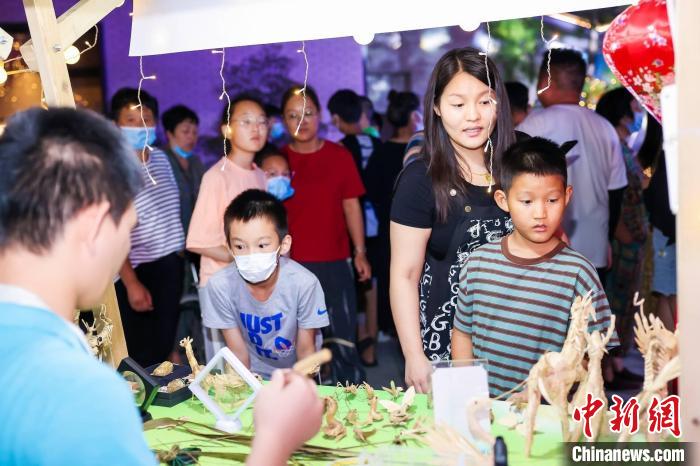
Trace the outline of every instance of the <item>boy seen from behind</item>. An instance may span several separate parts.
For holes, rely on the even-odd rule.
[[[286,212],[281,202],[270,193],[255,189],[244,191],[230,203],[224,214],[224,231],[234,262],[212,276],[208,284],[212,307],[203,313],[203,323],[208,327],[222,330],[227,345],[247,367],[267,379],[276,368],[291,368],[295,362],[316,351],[316,336],[318,329],[330,325],[321,284],[314,275],[296,262],[284,256],[289,252],[292,239],[288,232]]]
[[[495,192],[495,200],[502,209],[510,213],[514,227],[513,233],[496,242],[484,245],[471,254],[461,272],[457,311],[452,336],[452,359],[484,358],[488,360],[490,395],[496,396],[514,388],[527,377],[531,368],[545,351],[561,351],[567,333],[571,306],[577,296],[592,292],[592,303],[596,311],[595,321],[590,322],[589,330],[606,331],[610,323],[610,308],[595,268],[588,260],[561,241],[558,234],[564,213],[572,195],[572,187],[567,185],[567,168],[565,154],[574,144],[566,143],[560,147],[547,139],[535,137],[515,144],[504,153],[500,178],[501,188]],[[615,334],[608,346],[615,346],[619,343]]]

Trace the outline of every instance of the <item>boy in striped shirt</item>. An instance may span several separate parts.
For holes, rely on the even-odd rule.
[[[535,137],[514,144],[503,155],[501,174],[501,188],[495,192],[495,200],[502,209],[510,213],[515,231],[499,241],[482,246],[471,254],[460,274],[460,287],[452,337],[452,356],[453,360],[477,358],[488,360],[490,396],[497,396],[515,387],[527,377],[530,370],[544,352],[561,350],[567,333],[571,306],[575,298],[591,291],[597,316],[588,329],[606,331],[610,323],[610,308],[595,268],[587,259],[563,243],[557,235],[568,203],[572,194],[572,187],[567,185],[567,166],[565,152],[574,145],[566,143],[560,147],[547,139]],[[617,346],[617,336],[613,335],[609,346]]]

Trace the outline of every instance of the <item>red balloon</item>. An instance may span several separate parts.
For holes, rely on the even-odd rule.
[[[606,34],[603,43],[603,53],[605,61],[618,79],[660,123],[661,121],[660,92],[663,86],[674,83],[675,79],[673,45],[667,11],[666,0],[642,0],[636,5],[630,6],[613,21]]]

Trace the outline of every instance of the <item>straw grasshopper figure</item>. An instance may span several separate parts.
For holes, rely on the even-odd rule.
[[[337,441],[343,438],[346,434],[346,429],[343,424],[343,423],[334,418],[336,413],[337,413],[338,407],[336,400],[331,397],[325,397],[324,400],[326,411],[325,417],[326,425],[321,429],[324,435],[324,436],[335,439]]]
[[[582,365],[585,352],[587,330],[589,318],[595,319],[595,310],[592,304],[591,292],[585,298],[578,296],[571,307],[571,320],[565,341],[560,352],[548,352],[542,355],[538,361],[531,369],[527,378],[523,383],[527,389],[510,397],[508,401],[516,405],[522,404],[525,396],[527,401],[527,409],[525,419],[525,455],[529,458],[533,439],[537,411],[540,404],[541,396],[545,398],[556,410],[560,418],[563,441],[568,441],[570,436],[569,423],[568,401],[567,397],[574,383],[579,382],[585,378],[586,372]]]
[[[86,329],[86,339],[93,355],[101,361],[105,361],[109,356],[111,348],[112,342],[113,323],[111,319],[106,316],[106,308],[103,304],[98,317],[94,321],[92,326],[89,326],[85,320],[81,320]],[[97,329],[100,322],[103,328],[97,333]]]
[[[602,374],[602,359],[607,352],[606,347],[614,332],[616,315],[612,315],[607,332],[603,337],[597,329],[590,334],[586,333],[584,335],[587,345],[586,351],[589,359],[587,376],[580,384],[574,396],[570,408],[583,406],[586,399],[586,395],[590,393],[593,397],[602,401],[603,405],[591,419],[591,430],[592,436],[587,440],[594,443],[605,426],[606,420],[606,414],[608,410],[608,405],[604,387],[604,380]],[[570,441],[578,441],[581,436],[583,428],[581,422],[575,426],[574,432],[570,436]]]

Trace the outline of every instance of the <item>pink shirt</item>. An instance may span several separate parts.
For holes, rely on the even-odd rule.
[[[186,242],[186,248],[208,248],[226,245],[223,222],[224,213],[230,202],[242,192],[248,189],[265,189],[266,183],[264,172],[254,165],[252,170],[243,169],[232,162],[222,158],[204,174],[190,224]],[[200,285],[204,286],[213,274],[228,264],[202,255],[200,274]]]

